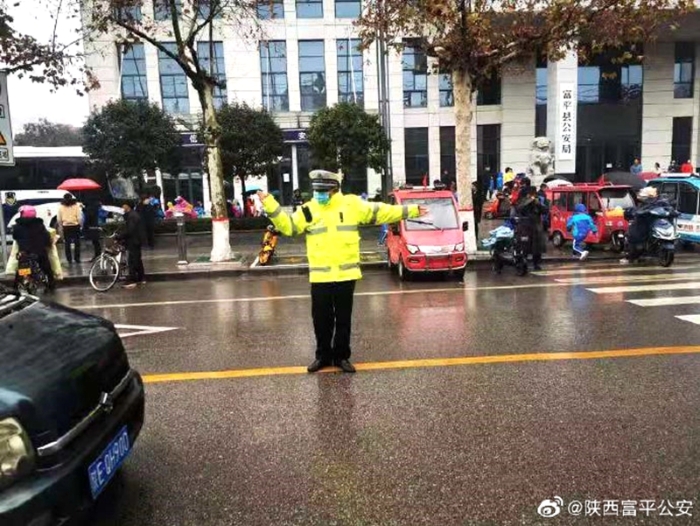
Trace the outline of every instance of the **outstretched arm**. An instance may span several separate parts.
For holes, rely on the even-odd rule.
[[[415,218],[428,214],[427,208],[416,205],[390,205],[382,203],[371,203],[359,200],[361,208],[360,219],[360,223],[365,224],[386,224],[395,223],[402,220],[410,218]]]
[[[259,190],[258,195],[263,205],[263,209],[274,225],[277,230],[284,235],[289,236],[295,236],[303,234],[309,225],[304,214],[303,207],[298,208],[297,211],[290,215],[284,211],[274,197]]]

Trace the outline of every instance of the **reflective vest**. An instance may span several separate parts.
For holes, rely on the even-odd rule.
[[[418,217],[418,205],[406,206],[367,202],[354,195],[345,195],[339,192],[331,197],[329,204],[322,206],[315,199],[305,204],[290,215],[284,212],[273,196],[269,196],[263,201],[264,210],[275,226],[283,235],[292,236],[306,234],[306,242],[310,282],[321,283],[357,280],[361,278],[360,263],[360,234],[358,229],[359,225],[395,223],[403,219]]]

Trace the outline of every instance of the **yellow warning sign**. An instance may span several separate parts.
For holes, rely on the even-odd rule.
[[[0,134],[0,146],[6,146],[7,144],[6,140],[3,135],[1,131]]]

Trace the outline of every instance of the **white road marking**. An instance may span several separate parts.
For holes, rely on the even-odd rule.
[[[658,267],[640,267],[618,266],[611,268],[590,269],[588,268],[557,270],[549,270],[532,272],[533,275],[545,277],[562,276],[571,276],[595,274],[637,273],[640,272],[657,272],[661,269]],[[689,265],[687,266],[673,266],[672,271],[681,270],[700,269],[699,265]]]
[[[674,274],[667,271],[656,274],[639,276],[602,276],[590,277],[572,278],[556,279],[555,281],[559,283],[578,285],[582,285],[624,282],[643,282],[658,281],[662,280],[667,281],[676,281],[700,278],[700,272],[678,273]]]
[[[683,321],[687,321],[697,325],[700,325],[700,315],[680,315],[682,316],[677,316],[675,317]]]
[[[145,326],[131,325],[115,324],[115,327],[118,331],[121,338],[125,338],[135,336],[153,334],[170,331],[179,329],[176,327],[163,327]],[[121,333],[120,329],[135,331],[136,332]]]
[[[644,307],[674,306],[679,305],[685,305],[700,304],[700,296],[685,296],[683,297],[667,297],[647,299],[632,300],[628,300],[625,302]]]
[[[153,302],[95,305],[71,305],[72,308],[80,310],[91,310],[125,308],[167,306],[203,304],[244,303],[291,300],[310,300],[310,294],[261,297],[227,298],[199,300],[177,300]],[[551,282],[546,283],[535,283],[519,285],[511,285],[476,287],[461,287],[381,291],[355,293],[355,296],[379,296],[400,295],[421,294],[441,292],[466,292],[500,290],[515,290],[566,287],[570,285]]]
[[[599,294],[614,294],[634,292],[638,292],[676,290],[683,290],[700,289],[700,281],[693,281],[695,282],[673,283],[646,285],[618,286],[594,288],[589,288],[586,290]]]

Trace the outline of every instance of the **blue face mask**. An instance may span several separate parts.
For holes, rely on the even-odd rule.
[[[328,192],[314,191],[313,194],[313,198],[321,205],[326,205],[329,203],[330,199],[330,193]]]

